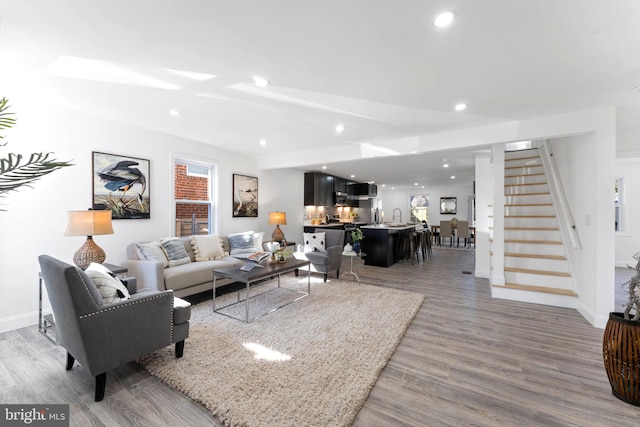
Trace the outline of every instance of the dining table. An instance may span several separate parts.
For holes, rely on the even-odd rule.
[[[428,226],[431,229],[432,233],[431,232],[432,238],[432,243],[436,243],[435,239],[440,237],[441,236],[436,236],[436,233],[439,233],[440,226],[439,224],[435,225],[433,224]],[[469,231],[471,238],[475,243],[475,228],[477,227],[469,225]],[[452,224],[452,230],[454,234],[457,229],[457,223],[456,225]]]

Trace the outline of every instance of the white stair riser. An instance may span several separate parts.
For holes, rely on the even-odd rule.
[[[504,227],[544,227],[548,228],[553,227],[558,227],[558,223],[556,218],[522,218],[504,217]]]
[[[509,160],[525,158],[530,157],[539,157],[539,153],[537,149],[530,149],[528,150],[524,150],[506,151],[505,154],[505,160]]]
[[[521,204],[525,203],[529,204],[534,203],[543,203],[547,204],[552,203],[551,194],[545,194],[525,195],[519,194],[521,195],[509,195],[505,196],[505,204]]]
[[[522,285],[537,286],[559,289],[563,289],[572,290],[572,281],[571,277],[564,277],[544,275],[537,274],[519,273],[505,271],[505,281],[508,283],[514,283]]]
[[[508,267],[530,269],[537,270],[558,272],[562,272],[566,273],[569,272],[568,261],[566,260],[557,260],[538,258],[531,258],[513,257],[505,256],[504,266]]]
[[[504,231],[505,239],[510,240],[546,240],[561,241],[561,235],[559,230],[511,230],[505,229]]]
[[[533,254],[556,255],[564,255],[564,250],[563,245],[543,244],[521,243],[511,243],[505,242],[504,247],[504,253],[522,253]]]
[[[511,159],[505,159],[505,170],[511,170],[510,168],[518,166],[518,167],[523,166],[531,166],[542,165],[542,161],[540,157],[536,157],[534,158]]]
[[[548,184],[543,184],[532,185],[518,186],[505,186],[505,194],[524,194],[545,192],[549,192]]]
[[[514,216],[523,215],[534,215],[555,216],[555,210],[552,205],[534,206],[517,206],[505,206],[505,216],[516,215]]]
[[[528,175],[533,174],[544,173],[544,167],[541,165],[527,165],[525,166],[518,166],[517,168],[513,168],[505,169],[505,178],[511,178],[515,175]]]
[[[504,185],[523,184],[534,184],[547,183],[546,176],[544,175],[520,175],[518,176],[513,176],[511,177],[505,176],[504,181]]]

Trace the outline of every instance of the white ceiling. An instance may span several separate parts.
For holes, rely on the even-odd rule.
[[[423,135],[606,106],[619,106],[619,128],[629,129],[640,123],[640,91],[631,89],[640,83],[640,0],[450,0],[327,0],[321,1],[265,0],[135,0],[0,0],[0,88],[35,87],[53,103],[94,115],[264,158],[275,153],[296,152],[302,169],[312,170],[326,164],[330,173],[399,186],[451,184],[451,174],[459,183],[473,180],[474,153],[466,150],[362,159],[363,151],[387,155],[408,140]],[[60,56],[98,61],[103,81],[61,75],[52,65]],[[455,10],[457,18],[449,29],[438,29],[431,23],[438,11]],[[217,77],[203,82],[168,70],[213,74]],[[114,67],[140,80],[136,85],[113,75]],[[254,75],[265,76],[272,84],[258,89],[251,80]],[[318,147],[334,149],[337,156],[316,155]],[[455,112],[452,107],[460,101],[469,104],[465,112]],[[346,128],[339,136],[334,129],[339,122]],[[443,171],[442,158],[448,158],[451,168]],[[180,110],[180,117],[169,116],[169,109]],[[261,138],[267,141],[266,148],[259,145]]]

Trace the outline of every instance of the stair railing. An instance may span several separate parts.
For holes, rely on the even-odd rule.
[[[539,148],[540,155],[549,183],[549,188],[556,207],[556,211],[560,228],[563,235],[568,237],[573,249],[581,248],[580,242],[575,223],[570,210],[560,179],[558,170],[547,140],[543,140]]]

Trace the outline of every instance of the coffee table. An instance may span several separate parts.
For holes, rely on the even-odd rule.
[[[265,314],[275,311],[300,299],[310,295],[310,269],[308,269],[307,282],[307,292],[288,289],[296,294],[296,298],[294,298],[250,319],[249,312],[249,308],[250,300],[281,288],[280,281],[280,275],[293,272],[310,264],[309,260],[300,260],[293,258],[288,258],[285,263],[275,262],[271,262],[267,259],[263,260],[260,264],[263,268],[256,267],[249,271],[244,271],[237,267],[230,267],[215,269],[213,271],[213,311],[226,316],[249,323]],[[245,283],[246,295],[244,299],[240,299],[240,290],[237,291],[237,301],[216,309],[216,277],[230,279],[237,282]],[[277,288],[266,291],[250,297],[250,292],[251,284],[277,275]],[[245,314],[244,319],[239,318],[221,311],[235,305],[245,302]],[[250,260],[246,263],[252,263]]]

